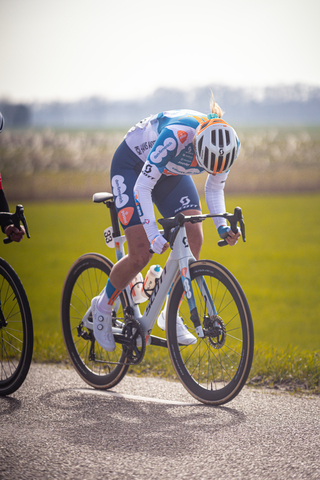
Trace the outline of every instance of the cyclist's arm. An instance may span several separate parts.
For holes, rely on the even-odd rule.
[[[157,225],[152,200],[152,191],[158,180],[159,180],[166,165],[175,156],[177,149],[177,142],[172,131],[167,129],[163,129],[149,154],[148,158],[136,182],[134,189],[135,200],[141,220],[147,235],[148,239],[151,244],[156,237],[161,236]],[[166,243],[163,238],[157,239],[163,246]]]
[[[146,161],[142,170],[134,186],[134,192],[135,200],[140,217],[141,222],[143,225],[150,243],[159,233],[156,221],[152,199],[152,191],[157,182],[161,178],[161,173],[156,166],[147,161]]]
[[[225,173],[214,175],[209,174],[205,186],[205,192],[206,202],[210,213],[213,214],[223,213],[226,211],[225,202],[224,191],[225,183],[229,172],[225,172]],[[217,229],[221,226],[227,226],[227,221],[223,218],[213,218],[214,223]]]
[[[225,182],[227,178],[229,171],[224,173],[215,175],[208,175],[205,187],[205,192],[206,200],[209,211],[211,214],[224,213],[226,210],[225,203],[224,190]],[[221,238],[225,239],[229,245],[235,245],[237,241],[240,236],[240,233],[233,233],[224,218],[217,218],[213,217],[214,223]]]
[[[16,242],[20,242],[25,234],[25,230],[23,226],[20,227],[20,230],[13,225],[10,219],[0,219],[0,225],[3,232],[8,238],[9,236],[11,240]],[[9,208],[8,204],[3,188],[2,184],[1,173],[0,174],[0,212],[9,212]]]
[[[0,174],[0,212],[9,212],[9,208],[5,195],[2,184],[1,173]],[[3,220],[0,219],[0,225],[3,232],[4,234],[5,232],[5,227],[11,223],[11,222],[5,219]]]

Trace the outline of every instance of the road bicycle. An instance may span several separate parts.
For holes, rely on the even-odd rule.
[[[240,285],[233,275],[223,266],[212,260],[195,260],[188,245],[185,222],[201,222],[210,217],[225,217],[230,224],[232,229],[236,233],[238,223],[245,242],[245,231],[241,208],[237,207],[233,214],[226,213],[214,215],[209,214],[186,216],[179,212],[175,217],[158,220],[163,228],[163,235],[169,243],[171,250],[161,275],[142,313],[138,304],[133,301],[130,286],[123,290],[113,306],[112,328],[117,348],[112,352],[105,352],[94,339],[91,306],[91,299],[103,292],[114,263],[99,253],[88,253],[79,257],[70,268],[64,283],[61,301],[61,322],[65,345],[75,369],[85,382],[97,389],[110,389],[121,381],[130,367],[138,364],[143,360],[146,349],[155,346],[168,349],[171,361],[179,379],[190,394],[204,404],[221,405],[230,401],[242,390],[250,371],[253,357],[254,335],[252,319],[248,302]],[[105,204],[109,208],[112,226],[104,231],[107,245],[115,249],[117,262],[125,255],[125,236],[121,234],[116,210],[112,193],[94,193],[93,202]],[[178,343],[176,323],[178,314],[196,339],[196,344],[186,346]],[[169,292],[166,314],[166,339],[151,334],[153,328]],[[220,240],[219,245],[226,245],[226,240]]]
[[[22,284],[17,274],[10,264],[0,257],[0,395],[3,396],[11,394],[17,390],[23,383],[28,373],[31,364],[33,352],[33,324],[30,307],[26,293]],[[27,237],[30,238],[27,222],[24,213],[24,209],[22,205],[17,205],[15,213],[4,212],[0,213],[0,220],[9,219],[15,226],[20,229],[20,222],[24,225]],[[11,238],[6,238],[2,241],[6,244],[11,242]]]

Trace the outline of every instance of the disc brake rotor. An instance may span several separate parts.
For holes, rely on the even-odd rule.
[[[225,343],[226,337],[226,327],[221,317],[217,315],[212,315],[212,316],[204,318],[203,325],[204,334],[208,339],[211,345],[216,349],[222,348]]]

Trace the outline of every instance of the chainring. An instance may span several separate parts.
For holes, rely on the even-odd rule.
[[[130,364],[139,364],[143,360],[146,348],[145,336],[144,331],[139,321],[131,317],[132,318],[126,319],[122,332],[127,341],[123,346],[126,355]]]

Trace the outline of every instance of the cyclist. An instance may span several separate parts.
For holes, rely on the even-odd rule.
[[[182,211],[185,215],[196,215],[201,213],[199,196],[191,176],[205,171],[209,174],[206,182],[205,191],[206,200],[210,213],[220,213],[225,211],[224,187],[230,168],[239,154],[240,142],[234,129],[222,119],[223,112],[212,95],[210,105],[211,113],[207,115],[191,110],[179,110],[163,112],[145,119],[130,129],[114,155],[111,167],[111,184],[119,219],[125,232],[129,253],[114,265],[106,286],[105,294],[92,299],[93,324],[96,341],[107,351],[114,351],[115,343],[112,333],[112,305],[119,294],[130,282],[151,260],[150,247],[156,254],[162,254],[167,250],[168,244],[158,230],[153,207],[153,202],[163,217],[171,217]],[[195,258],[199,258],[203,239],[202,224],[187,222],[186,226],[189,245]],[[234,234],[223,219],[214,219],[218,234],[233,246],[238,240],[240,233]],[[177,333],[180,343],[188,345],[196,342],[196,338],[191,334],[178,315],[177,320]],[[159,328],[165,329],[165,307],[158,319]]]
[[[25,234],[25,230],[22,225],[20,230],[13,225],[10,220],[0,220],[0,225],[3,233],[13,241],[20,242]],[[3,189],[1,175],[0,171],[0,212],[9,212],[9,207]],[[4,125],[4,119],[2,114],[0,111],[0,132],[2,132]]]

